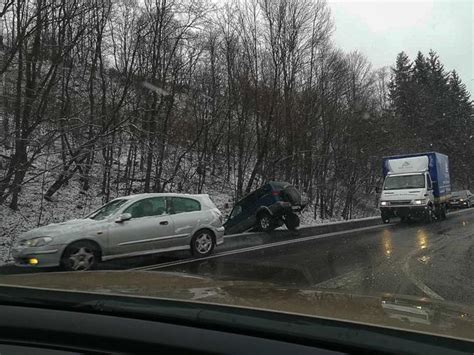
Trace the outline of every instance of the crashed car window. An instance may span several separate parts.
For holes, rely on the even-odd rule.
[[[237,216],[242,213],[242,206],[240,205],[236,205],[238,206],[235,206],[230,215],[230,218],[233,218]]]
[[[383,335],[399,331],[441,339],[474,342],[474,194],[474,0],[0,0],[0,283],[31,289],[57,289],[98,295],[88,311],[111,311],[125,303],[102,304],[103,298],[118,296],[177,301],[196,306],[222,305],[274,313],[350,323],[351,329],[384,328]],[[289,340],[266,331],[266,322],[250,322],[256,327],[246,335]],[[369,338],[388,348],[373,349],[372,353],[410,353],[404,348],[389,349],[395,342],[381,341],[378,335]],[[217,312],[169,312],[169,316],[199,315],[193,324],[209,321]],[[284,328],[287,335],[306,323],[289,319]],[[222,342],[200,339],[198,346],[218,346]],[[207,329],[228,331],[226,324],[208,324]],[[237,327],[243,324],[223,315],[219,319]],[[29,297],[10,297],[16,301],[33,302]],[[343,340],[317,339],[327,345]],[[450,353],[432,350],[419,353]]]

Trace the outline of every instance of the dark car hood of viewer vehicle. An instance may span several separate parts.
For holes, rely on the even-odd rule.
[[[266,283],[242,281],[217,281],[204,278],[171,273],[138,271],[110,272],[95,272],[67,273],[63,272],[0,276],[0,286],[16,286],[106,294],[141,296],[225,305],[343,320],[347,321],[408,330],[465,339],[474,340],[474,307],[447,302],[433,301],[428,299],[390,294],[372,295],[347,294],[313,289],[301,289],[285,288]]]

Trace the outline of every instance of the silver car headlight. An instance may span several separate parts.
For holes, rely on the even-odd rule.
[[[419,200],[413,200],[413,204],[418,205],[422,205],[426,203],[426,201],[422,199],[417,199]]]
[[[380,206],[388,206],[389,204],[389,202],[387,201],[380,201]]]
[[[25,246],[30,247],[40,247],[49,244],[53,239],[54,238],[50,237],[44,236],[46,237],[39,237],[31,239],[28,240],[24,242]]]

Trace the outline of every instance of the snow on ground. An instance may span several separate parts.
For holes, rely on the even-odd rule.
[[[67,186],[63,186],[53,197],[54,201],[50,202],[43,199],[46,190],[53,183],[56,176],[54,172],[43,175],[23,186],[21,191],[18,211],[13,211],[5,205],[0,205],[0,264],[12,261],[10,253],[11,248],[19,234],[39,226],[61,222],[71,219],[84,217],[91,212],[107,202],[99,192],[101,172],[102,167],[98,164],[93,167],[92,176],[90,181],[91,187],[87,192],[82,191],[79,181],[78,176],[73,177]],[[230,214],[234,202],[233,198],[232,181],[226,181],[216,176],[209,176],[205,189],[202,193],[207,193],[224,215]],[[311,225],[322,223],[341,221],[342,217],[338,214],[331,218],[321,220],[311,205],[302,212],[300,219],[302,225]],[[353,208],[358,212],[353,214],[352,218],[372,216],[377,214],[373,201],[361,201]],[[188,181],[182,192],[193,193],[192,181]],[[111,191],[110,200],[125,194],[120,191]],[[137,190],[141,191],[143,187],[136,185]],[[50,164],[57,164],[57,161],[50,161]],[[37,173],[37,171],[32,171],[29,176]],[[39,161],[37,166],[41,166],[43,162]]]
[[[10,253],[11,248],[19,234],[42,225],[61,222],[71,219],[84,217],[91,212],[105,203],[104,197],[99,194],[97,189],[92,188],[86,193],[81,190],[78,180],[72,180],[69,184],[58,191],[54,196],[54,202],[48,202],[42,198],[45,192],[43,187],[50,185],[39,182],[29,184],[24,187],[21,194],[19,210],[14,212],[5,205],[0,205],[0,264],[12,261]],[[230,214],[233,204],[232,194],[208,188],[204,193],[208,193],[216,205],[224,215]],[[302,225],[310,225],[340,221],[343,217],[339,216],[322,220],[315,216],[313,207],[309,206],[302,212],[300,217]],[[355,215],[352,218],[364,217],[376,215],[376,209],[368,208]],[[121,196],[116,191],[110,198]]]
[[[90,192],[86,194],[80,191],[79,185],[72,182],[68,186],[62,189],[55,194],[53,203],[42,199],[43,194],[36,184],[26,185],[23,189],[20,199],[19,207],[19,211],[13,211],[5,205],[0,205],[0,263],[11,261],[10,251],[12,246],[19,234],[39,226],[66,221],[70,219],[83,217],[102,205],[102,196],[97,196],[97,193]]]
[[[43,199],[46,190],[54,181],[55,175],[46,175],[45,180],[39,179],[31,182],[23,186],[20,196],[18,211],[13,211],[6,205],[0,205],[0,264],[12,261],[11,254],[11,249],[17,237],[22,233],[37,227],[53,223],[59,223],[71,219],[84,217],[108,201],[99,192],[100,179],[96,177],[91,178],[91,188],[86,192],[82,191],[77,175],[72,179],[67,186],[63,186],[53,197],[53,201],[49,202]],[[208,193],[216,205],[224,214],[229,213],[233,205],[231,196],[225,192],[220,184],[208,184],[212,187],[202,193]],[[124,192],[112,191],[110,199],[122,196]],[[141,191],[140,186],[136,187]]]
[[[69,185],[58,191],[54,198],[54,202],[49,202],[42,199],[43,193],[37,184],[32,184],[25,187],[22,192],[19,211],[13,211],[4,205],[0,205],[0,264],[11,262],[11,248],[19,234],[34,228],[40,226],[52,223],[58,223],[71,219],[84,217],[104,203],[103,196],[100,196],[96,190],[92,189],[86,193],[81,190],[78,182],[71,181]],[[222,192],[210,191],[206,191],[224,215],[230,214],[233,204],[231,195]],[[314,211],[312,207],[307,207],[300,216],[302,225],[310,225],[340,221],[343,219],[340,216],[323,220],[314,217]],[[364,213],[353,217],[362,217],[374,215],[376,213]],[[114,198],[119,194],[111,196]]]

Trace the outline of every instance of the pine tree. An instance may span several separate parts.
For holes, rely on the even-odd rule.
[[[426,56],[419,52],[412,64],[406,54],[402,52],[397,56],[395,68],[392,69],[392,79],[389,86],[389,93],[392,117],[390,129],[394,142],[390,142],[400,151],[411,152],[429,150],[439,151],[450,156],[450,161],[453,183],[455,188],[469,188],[472,182],[470,177],[474,175],[474,166],[469,163],[474,155],[474,116],[473,105],[470,95],[458,74],[454,71],[450,73],[446,71],[436,52],[432,50]]]
[[[397,55],[395,68],[392,68],[392,78],[389,87],[389,97],[391,101],[394,114],[401,118],[408,118],[411,109],[410,104],[411,69],[412,65],[406,53],[402,52]]]
[[[414,129],[416,125],[416,115],[414,112],[414,90],[412,76],[412,69],[413,65],[408,57],[403,51],[397,55],[395,68],[392,68],[392,78],[389,87],[389,96],[391,105],[392,119],[392,137],[396,146],[401,145],[409,150],[413,150],[417,149],[417,133]]]
[[[474,167],[470,164],[466,164],[471,160],[474,155],[474,126],[473,107],[469,92],[468,92],[464,83],[463,83],[455,70],[453,70],[450,75],[448,80],[449,94],[448,98],[449,102],[449,117],[451,122],[452,136],[452,140],[451,144],[453,153],[456,157],[452,168],[463,188],[470,188],[472,174],[474,174]]]
[[[425,129],[423,129],[425,124],[431,118],[427,112],[427,107],[431,105],[431,100],[429,90],[429,64],[422,53],[418,52],[417,56],[414,62],[411,73],[411,96],[410,94],[412,115],[411,127],[417,134],[418,146],[423,144],[426,139]]]
[[[449,115],[449,100],[448,73],[445,72],[444,67],[440,61],[438,55],[431,49],[427,58],[428,74],[427,99],[425,106],[426,113],[425,128],[430,132],[432,148],[448,153],[451,151],[450,142],[446,137],[451,134],[451,119]]]

